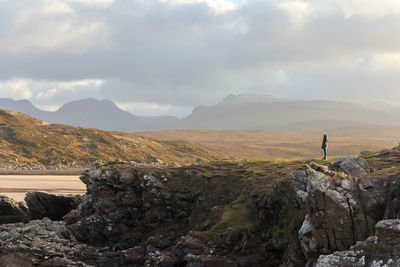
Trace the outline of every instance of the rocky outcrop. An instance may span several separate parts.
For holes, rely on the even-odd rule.
[[[305,259],[301,252],[297,253],[300,244],[296,241],[296,234],[301,225],[304,213],[297,205],[295,192],[291,190],[291,182],[288,176],[273,186],[273,180],[264,180],[264,187],[257,187],[253,181],[243,179],[244,165],[229,164],[204,167],[158,168],[137,167],[125,164],[95,168],[84,173],[81,178],[88,190],[77,209],[70,212],[65,218],[72,233],[79,241],[94,245],[109,246],[127,256],[123,262],[156,266],[275,266],[280,264],[283,259],[289,263],[294,262],[299,266],[305,263]]]
[[[54,195],[41,192],[30,192],[26,194],[25,201],[28,207],[28,218],[32,220],[41,219],[46,217],[52,220],[62,220],[64,216],[79,205],[80,198],[79,196],[71,197]]]
[[[312,162],[291,174],[293,179],[298,202],[307,212],[298,237],[301,244],[301,248],[310,263],[315,262],[319,255],[331,253],[335,251],[342,251],[347,249],[358,241],[362,241],[375,233],[374,225],[379,221],[390,216],[398,216],[398,205],[399,191],[394,192],[392,186],[397,187],[400,183],[400,177],[389,177],[385,179],[368,175],[370,171],[367,163],[364,159],[356,157],[342,157],[328,166],[322,166]]]
[[[9,198],[5,196],[0,195],[0,224],[19,222],[22,222],[26,217],[26,208],[22,203],[18,203],[12,199]]]
[[[127,164],[115,164],[94,168],[82,174],[81,179],[87,186],[87,194],[81,198],[78,206],[71,205],[72,210],[58,222],[47,219],[32,221],[27,224],[0,225],[0,260],[24,264],[29,261],[35,264],[53,266],[266,266],[386,266],[395,266],[399,263],[400,219],[400,176],[394,168],[383,171],[374,166],[370,168],[366,160],[358,157],[342,157],[334,162],[324,165],[309,161],[301,167],[297,161],[292,166],[268,163],[219,163],[208,165],[195,165],[176,168],[168,167],[150,167]],[[52,196],[43,198],[41,194],[33,194],[28,197],[38,202],[43,200],[49,208],[32,209],[51,211],[58,205]],[[400,157],[385,151],[378,163],[391,159],[395,162],[399,162]]]
[[[141,234],[156,229],[162,225],[170,225],[172,233],[176,233],[176,228],[184,229],[193,206],[196,196],[200,193],[205,181],[201,176],[188,174],[176,184],[172,187],[168,181],[171,177],[167,174],[142,173],[138,168],[125,168],[122,164],[120,169],[113,168],[94,169],[83,174],[81,178],[87,185],[88,192],[78,210],[79,220],[70,226],[71,230],[78,239],[90,244],[103,245],[122,243],[126,246],[134,244],[141,239]],[[141,229],[133,233],[131,229]]]
[[[392,219],[380,221],[375,225],[376,231],[375,236],[370,237],[364,241],[358,242],[348,250],[344,251],[338,251],[333,254],[320,256],[316,264],[317,267],[338,267],[343,266],[368,267],[372,266],[377,267],[393,267],[400,266],[400,219]]]
[[[42,220],[37,220],[31,221],[25,224],[24,223],[0,225],[0,267],[29,266],[43,266],[66,267],[72,266],[76,267],[109,266],[120,266],[124,258],[121,253],[92,247],[77,241],[65,226],[65,223],[61,221],[52,221],[46,217]]]

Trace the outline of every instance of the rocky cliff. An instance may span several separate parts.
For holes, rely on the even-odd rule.
[[[398,248],[400,237],[400,187],[398,165],[400,161],[400,150],[396,148],[377,153],[367,152],[358,157],[342,157],[331,163],[314,161],[256,162],[217,163],[205,165],[195,165],[176,168],[135,166],[128,164],[121,164],[96,167],[84,173],[80,179],[87,185],[88,193],[80,199],[80,204],[65,216],[62,222],[46,220],[32,221],[27,224],[8,224],[0,227],[0,266],[11,266],[2,262],[30,262],[51,266],[281,266],[398,266],[400,259]]]

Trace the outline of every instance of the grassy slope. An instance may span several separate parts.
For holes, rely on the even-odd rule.
[[[154,162],[158,159],[168,163],[192,163],[200,159],[205,161],[221,158],[218,154],[210,151],[197,145],[186,142],[155,141],[150,139],[124,133],[103,131],[95,129],[87,129],[62,125],[51,125],[23,114],[0,109],[0,165],[15,165],[24,166],[28,164],[35,165],[45,165],[60,164],[65,166],[70,165],[89,165],[97,161],[105,162],[118,159],[126,161],[134,161],[142,163]]]
[[[231,157],[258,160],[265,160],[277,158],[309,158],[322,156],[322,152],[320,148],[322,138],[318,132],[315,132],[311,135],[306,135],[261,131],[244,131],[222,130],[172,130],[170,131],[163,131],[143,133],[136,133],[139,135],[160,140],[183,140],[197,143],[202,145],[213,151],[224,154]],[[390,148],[396,145],[400,140],[400,127],[357,126],[353,127],[329,129],[329,144],[328,151],[330,156],[351,155],[355,155],[364,150],[379,150],[382,148]]]

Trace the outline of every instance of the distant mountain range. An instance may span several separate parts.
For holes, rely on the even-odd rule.
[[[103,130],[114,131],[132,132],[142,130],[155,129],[176,123],[178,118],[170,116],[151,117],[135,116],[128,112],[121,109],[109,100],[85,99],[69,102],[60,107],[57,111],[46,111],[36,108],[32,103],[27,100],[15,100],[2,98],[0,101],[0,108],[14,111],[24,113],[38,119],[43,120],[55,124],[65,124],[73,126],[88,128],[95,128]]]
[[[129,132],[182,129],[217,129],[240,130],[261,130],[299,132],[304,133],[314,129],[319,129],[360,125],[376,125],[399,126],[400,107],[393,106],[383,103],[370,102],[366,103],[356,103],[320,100],[309,100],[281,99],[266,95],[241,94],[243,95],[229,95],[216,105],[196,107],[190,115],[181,119],[172,116],[150,117],[137,116],[121,109],[109,100],[84,99],[67,103],[54,112],[40,110],[27,100],[0,99],[0,108],[21,112],[50,123],[64,124],[88,128],[95,128],[105,130]]]

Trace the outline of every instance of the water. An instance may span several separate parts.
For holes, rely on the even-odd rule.
[[[84,194],[86,191],[86,185],[81,182],[78,176],[63,176],[59,175],[55,176],[45,175],[0,175],[0,195],[4,195],[10,197],[17,201],[23,201],[26,193],[29,192],[38,191],[47,193],[60,195],[77,194]]]

